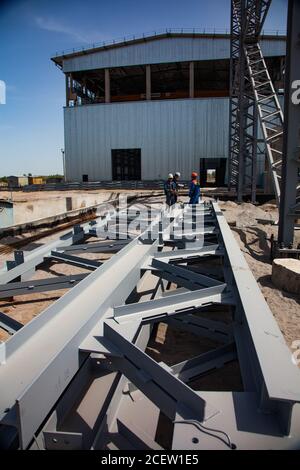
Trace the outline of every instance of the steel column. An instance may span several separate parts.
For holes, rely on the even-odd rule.
[[[300,219],[300,90],[300,4],[298,0],[289,0],[288,13],[288,24],[287,51],[285,73],[285,96],[284,119],[283,154],[282,172],[281,195],[278,241],[280,246],[289,248],[293,246],[294,236],[294,229],[297,219]]]

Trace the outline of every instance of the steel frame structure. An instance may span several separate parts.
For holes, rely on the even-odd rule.
[[[262,131],[264,144],[276,198],[280,211],[278,241],[278,246],[272,249],[280,256],[294,256],[294,229],[300,215],[299,140],[299,105],[292,102],[293,86],[299,79],[299,6],[297,0],[289,0],[287,35],[287,53],[285,71],[285,104],[284,117],[259,44],[259,36],[272,0],[231,0],[231,48],[230,73],[231,79],[229,165],[229,189],[234,185],[237,189],[237,198],[240,203],[244,195],[250,187],[252,203],[256,200],[256,164],[258,151],[263,152],[257,139],[258,115]]]
[[[113,216],[118,213],[113,207],[117,206],[117,200],[113,200],[110,204],[104,203],[98,206],[98,218],[82,225],[74,225],[73,229],[69,232],[51,242],[47,243],[41,247],[34,250],[25,256],[23,250],[18,250],[14,252],[14,261],[10,260],[6,262],[6,267],[0,271],[0,300],[10,299],[17,296],[41,292],[46,292],[74,287],[79,282],[86,277],[89,273],[75,274],[75,275],[50,277],[45,279],[32,279],[36,269],[46,260],[53,261],[58,261],[92,271],[98,268],[102,263],[97,261],[85,258],[81,256],[75,256],[69,253],[115,253],[129,243],[130,239],[116,240],[109,240],[103,239],[97,243],[87,243],[88,238],[98,236],[97,231],[105,236],[106,231],[109,223],[111,228],[115,226],[111,222]],[[4,313],[0,311],[0,327],[12,335],[18,331],[23,325]],[[80,241],[86,241],[82,244],[79,244]]]
[[[258,137],[258,110],[247,65],[247,56],[245,48],[245,44],[257,43],[271,1],[259,0],[231,0],[231,7],[230,85],[230,111],[229,144],[229,189],[236,186],[238,202],[241,202],[244,194],[250,191],[252,203],[256,202],[257,157],[257,153],[263,153]]]
[[[90,274],[71,290],[0,346],[0,379],[1,385],[0,408],[1,412],[0,441],[3,448],[74,449],[162,449],[156,434],[162,416],[169,421],[170,447],[174,449],[229,449],[300,448],[300,376],[278,327],[217,203],[202,203],[197,208],[188,206],[155,216],[146,230]],[[145,351],[150,336],[159,322],[188,331],[216,342],[215,348],[205,353],[168,366],[151,358]],[[190,386],[195,378],[217,369],[234,360],[238,360],[244,391],[211,391],[195,390]],[[184,216],[191,211],[202,217],[204,228],[196,230],[194,239],[176,236]],[[209,312],[215,308],[221,309],[221,319],[211,319]],[[152,236],[153,227],[158,230],[158,239]],[[163,228],[162,221],[168,219],[167,228]],[[170,291],[170,282],[178,287]]]

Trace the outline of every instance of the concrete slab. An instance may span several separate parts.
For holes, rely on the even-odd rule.
[[[280,258],[273,260],[272,269],[272,281],[276,287],[287,291],[293,293],[300,294],[300,260],[291,258]]]

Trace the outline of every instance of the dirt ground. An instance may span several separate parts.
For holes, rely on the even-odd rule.
[[[277,237],[277,226],[267,223],[269,220],[278,221],[278,211],[275,204],[268,203],[258,207],[245,203],[238,205],[232,201],[218,202],[238,242],[248,264],[252,271],[269,306],[284,336],[289,348],[294,340],[300,339],[300,296],[286,292],[275,287],[271,281],[272,265],[270,259],[270,238],[273,233]],[[300,230],[295,232],[295,244],[300,243]],[[256,225],[250,225],[255,218],[256,220]],[[248,217],[249,227],[247,222]]]

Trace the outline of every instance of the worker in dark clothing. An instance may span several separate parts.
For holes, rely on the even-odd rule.
[[[181,175],[180,172],[175,172],[173,180],[174,183],[176,188],[176,192],[174,198],[175,196],[175,203],[177,203],[178,195],[178,193],[179,189],[184,187],[184,185],[179,183],[179,179]]]
[[[198,175],[196,172],[192,172],[191,176],[191,180],[189,194],[190,201],[189,199],[189,204],[197,204],[199,203],[200,193],[200,185],[197,179]]]
[[[164,186],[164,190],[166,198],[166,204],[169,206],[171,206],[176,203],[175,202],[176,190],[176,186],[173,179],[174,179],[173,175],[171,172],[168,176],[168,180],[165,182]]]

